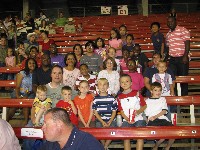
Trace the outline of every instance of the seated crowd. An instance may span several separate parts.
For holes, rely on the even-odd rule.
[[[122,119],[121,127],[164,126],[172,126],[169,115],[170,112],[176,112],[176,108],[167,106],[166,100],[163,96],[172,96],[176,95],[174,88],[175,75],[179,75],[171,68],[167,66],[168,53],[171,61],[177,57],[170,52],[166,47],[163,36],[159,31],[160,25],[156,22],[151,24],[152,34],[152,41],[154,45],[155,51],[152,58],[153,66],[149,67],[149,61],[145,54],[141,52],[141,48],[140,44],[134,42],[134,38],[132,34],[127,34],[127,28],[124,24],[118,28],[112,28],[110,32],[110,37],[109,44],[105,46],[104,39],[98,38],[94,41],[88,41],[85,45],[85,52],[81,44],[74,45],[73,51],[64,55],[58,54],[57,46],[52,39],[48,39],[48,31],[44,30],[40,32],[42,39],[38,44],[36,39],[37,33],[28,33],[26,41],[20,42],[16,51],[11,47],[7,45],[7,36],[1,36],[1,41],[0,50],[2,54],[0,58],[0,66],[14,67],[20,65],[23,69],[16,76],[16,81],[17,85],[11,95],[12,98],[33,98],[34,100],[31,112],[31,120],[29,120],[29,108],[23,108],[23,112],[25,120],[23,125],[29,126],[43,126],[45,113],[48,109],[56,107],[66,109],[73,124],[78,127],[117,127],[116,120],[116,113],[120,112]],[[67,25],[63,22],[63,17],[60,13],[60,18],[55,21],[58,26],[65,26],[65,32],[76,32],[76,30],[73,25],[73,19],[69,17]],[[10,108],[8,112],[8,122],[15,115],[16,108]],[[139,150],[143,148],[144,139],[137,139],[136,148]],[[177,20],[169,16],[168,21],[170,29],[174,30],[173,26]],[[106,150],[112,140],[100,140]],[[130,140],[124,140],[124,149],[130,150]],[[162,139],[157,141],[153,149],[156,150],[165,139]],[[15,79],[12,73],[7,76],[1,76],[1,79]],[[170,139],[165,149],[170,148],[175,139]],[[31,144],[27,144],[25,140],[24,147],[30,148]],[[42,22],[45,22],[46,17],[41,14]],[[187,95],[187,87],[184,87],[185,94],[183,95]],[[149,97],[146,101],[143,96]],[[185,53],[178,56],[185,56]],[[77,32],[82,32],[80,28]]]

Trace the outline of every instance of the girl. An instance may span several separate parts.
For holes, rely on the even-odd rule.
[[[6,67],[15,67],[16,65],[16,58],[14,49],[10,48],[8,48],[7,51],[7,57],[5,59]],[[14,78],[14,74],[8,74],[8,78],[6,79],[10,80],[13,80]]]
[[[28,58],[28,56],[25,52],[24,43],[22,42],[20,42],[17,49],[17,65],[19,65],[20,66],[22,62],[23,61]]]
[[[103,38],[98,37],[95,41],[95,44],[97,48],[94,50],[94,52],[102,57],[103,61],[106,59],[107,51],[106,53],[105,43]]]
[[[126,43],[127,44],[123,45],[122,50],[126,50],[125,49],[129,50],[130,54],[133,50],[134,45],[135,47],[134,38],[132,34],[128,34],[126,37]]]
[[[39,30],[40,32],[45,31],[49,31],[49,26],[48,26],[46,21],[45,20],[41,20],[41,24],[39,28]]]
[[[138,73],[136,70],[137,66],[136,68],[136,64],[134,60],[129,59],[126,64],[129,71],[126,73],[131,77],[132,81],[132,87],[131,85],[132,90],[140,91],[144,86],[144,80],[142,74]]]
[[[66,67],[63,68],[63,84],[68,86],[72,88],[72,94],[73,92],[72,100],[76,94],[77,94],[75,90],[74,91],[75,87],[75,83],[77,79],[80,75],[80,70],[76,68],[75,67],[77,62],[76,57],[74,53],[69,53],[65,56],[64,60]]]
[[[79,123],[79,127],[95,127],[94,121],[91,125],[92,116],[93,118],[93,112],[92,108],[93,100],[94,98],[92,94],[88,94],[90,88],[88,82],[86,80],[82,80],[79,85],[78,89],[79,91],[79,95],[74,98],[74,102],[77,107],[79,120],[80,120]]]
[[[120,88],[119,81],[119,74],[116,70],[115,72],[117,66],[115,60],[113,58],[109,57],[104,61],[103,66],[105,70],[100,71],[98,75],[98,79],[102,78],[106,78],[108,80],[109,84],[108,94],[112,94],[115,97],[117,94]]]
[[[79,68],[80,66],[80,58],[82,57],[83,53],[83,49],[81,45],[79,44],[75,44],[73,48],[73,53],[75,54],[77,61],[76,68]]]
[[[121,37],[119,32],[116,28],[112,28],[111,33],[110,31],[110,35],[109,46],[115,48],[116,50],[116,56],[117,58],[121,58],[122,56],[122,50],[121,52],[122,48],[122,42]]]
[[[120,59],[120,69],[121,67],[120,71],[121,69],[121,74],[126,74],[128,71],[127,65],[126,65],[128,60],[130,59],[130,53],[127,49],[122,51],[122,57],[124,58]]]
[[[108,49],[108,57],[113,57],[111,58],[115,59],[116,65],[117,63],[117,70],[119,74],[120,72],[120,60],[114,57],[116,57],[116,49],[112,47]]]

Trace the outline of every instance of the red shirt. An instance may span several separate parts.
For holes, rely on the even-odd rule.
[[[54,40],[52,39],[48,39],[50,40],[46,43],[44,43],[44,41],[39,42],[39,45],[43,46],[42,47],[42,51],[49,50],[50,46],[50,45],[54,43]]]
[[[62,108],[66,110],[68,112],[70,119],[72,123],[73,124],[77,126],[78,126],[78,118],[77,117],[73,112],[71,105],[69,103],[62,100],[60,100],[56,105],[56,107]]]

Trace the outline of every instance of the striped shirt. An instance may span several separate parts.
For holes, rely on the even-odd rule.
[[[92,107],[92,109],[97,111],[100,116],[101,116],[102,120],[106,122],[110,120],[112,113],[112,111],[116,111],[117,109],[117,102],[113,96],[112,95],[102,96],[99,95],[95,96]]]
[[[184,42],[188,40],[190,40],[190,35],[189,31],[185,28],[184,27],[176,26],[175,30],[173,31],[170,30],[167,34],[166,37],[166,45],[169,46],[169,55],[173,57],[180,57],[184,55],[185,51],[185,44]]]

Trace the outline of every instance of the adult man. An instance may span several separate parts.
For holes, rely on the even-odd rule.
[[[152,82],[152,78],[154,74],[158,73],[157,65],[161,59],[162,58],[161,54],[159,54],[155,53],[153,56],[152,61],[153,59],[153,66],[146,69],[143,76],[144,76],[144,82],[145,86],[147,89],[146,95],[147,97],[151,96],[150,89],[150,85]],[[171,75],[173,82],[175,79],[175,77],[171,69],[168,67],[166,71],[167,73]]]
[[[36,93],[37,86],[40,85],[44,85],[50,82],[51,82],[51,75],[50,77],[51,71],[50,56],[47,54],[43,54],[41,58],[42,63],[41,67],[37,68],[33,73],[32,78],[32,86],[33,86],[32,88],[34,93]]]
[[[59,54],[58,55],[57,45],[55,44],[51,44],[49,50],[50,50],[51,64],[52,65],[56,65],[56,64],[62,67],[66,66],[65,65],[64,60],[64,56]]]
[[[0,139],[0,149],[3,150],[21,150],[21,147],[17,138],[10,124],[4,120],[0,119],[0,136],[1,134]]]
[[[52,107],[55,107],[57,102],[60,100],[61,100],[61,90],[64,85],[62,83],[63,75],[63,71],[61,66],[57,65],[53,66],[53,67],[51,71],[51,79],[52,77],[51,83],[50,81],[47,85],[46,83],[47,91],[47,97],[50,98],[51,98],[52,102]]]
[[[58,149],[67,150],[104,150],[103,146],[91,135],[88,133],[81,131],[72,125],[71,120],[70,122],[69,116],[66,110],[61,108],[54,108],[47,111],[44,118],[44,124],[42,128],[44,134],[47,141],[41,148],[41,150],[54,150]]]
[[[187,76],[188,74],[189,66],[189,62],[188,55],[190,48],[190,34],[188,30],[186,28],[178,26],[176,23],[176,18],[175,18],[171,16],[167,18],[167,26],[169,27],[170,31],[167,33],[166,38],[166,45],[168,46],[170,59],[169,62],[169,66],[173,71],[176,76]],[[181,84],[181,96],[188,95],[188,85],[186,84]]]
[[[94,49],[95,45],[93,41],[88,41],[85,45],[86,51],[87,51],[86,55],[82,56],[80,60],[80,63],[83,64],[87,64],[90,72],[92,74],[96,74],[101,70],[103,69],[103,61],[100,55],[99,55],[95,53],[94,54]]]

